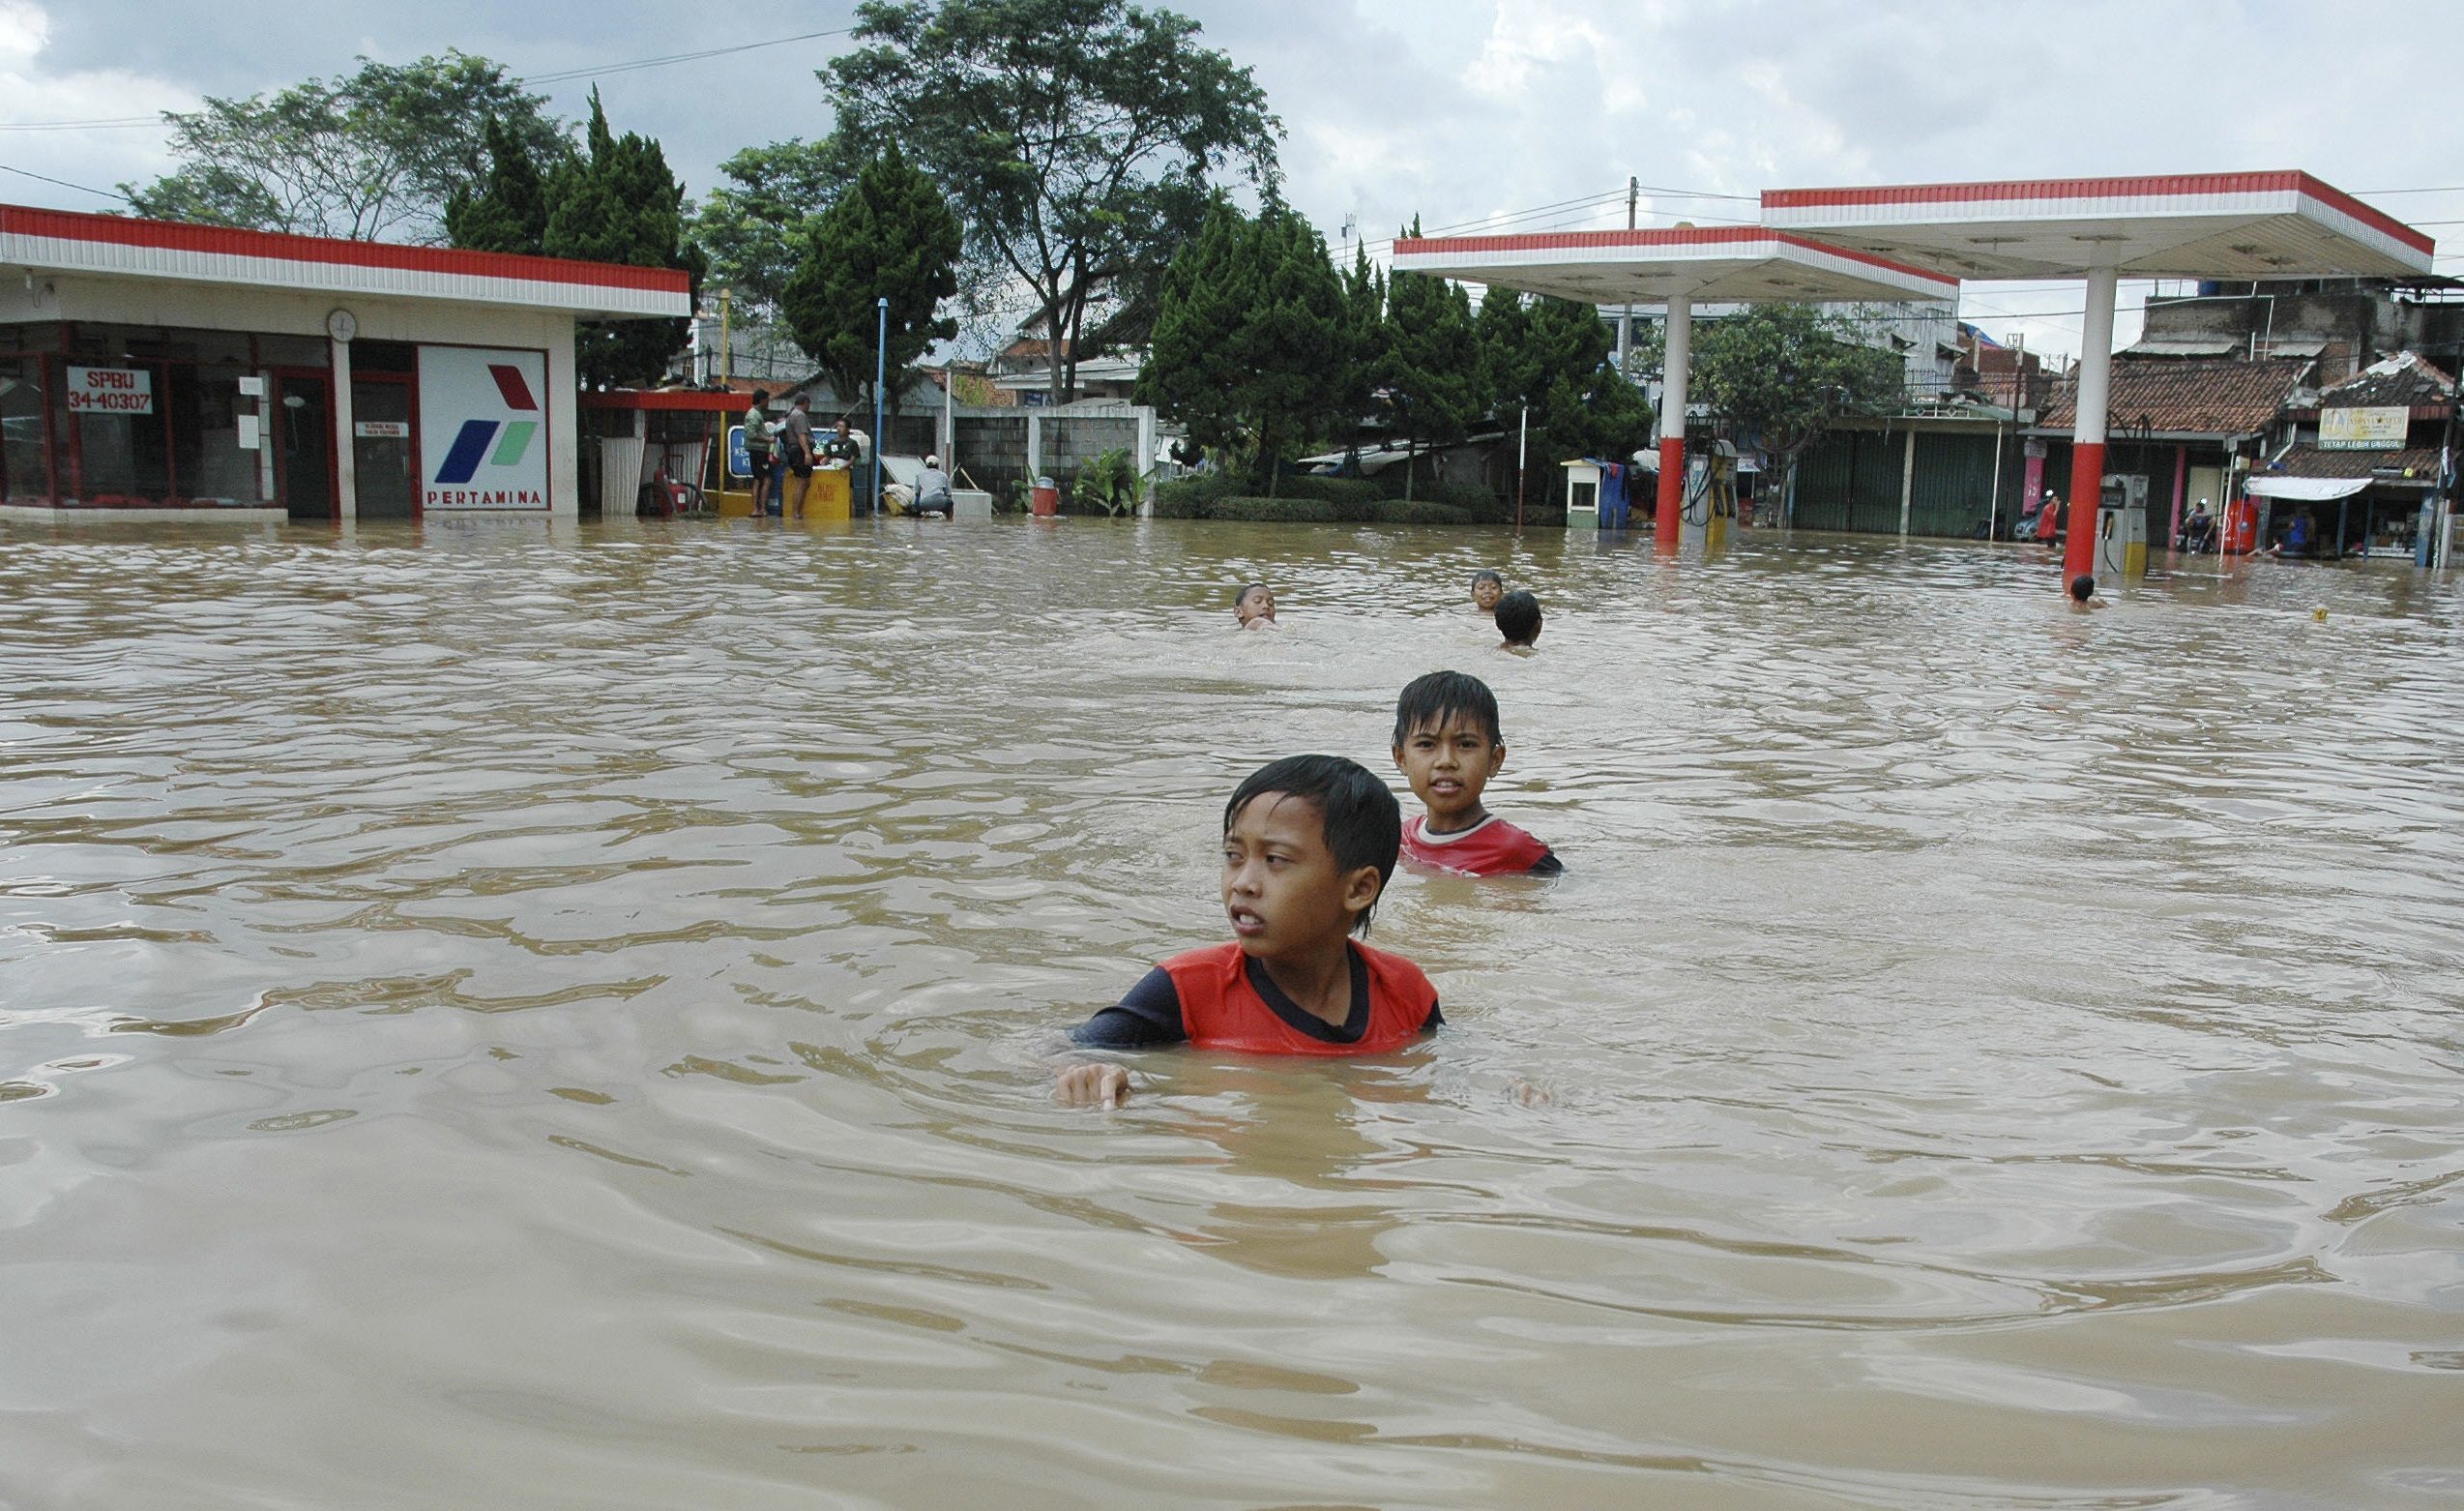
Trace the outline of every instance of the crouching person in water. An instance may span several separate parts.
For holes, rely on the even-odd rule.
[[[1221,896],[1236,939],[1174,956],[1148,972],[1121,1000],[1071,1032],[1074,1044],[1089,1049],[1141,1049],[1187,1043],[1202,1048],[1272,1054],[1335,1055],[1390,1052],[1435,1028],[1442,1022],[1435,989],[1410,962],[1357,942],[1396,865],[1400,840],[1400,808],[1384,783],[1356,762],[1337,756],[1305,756],[1271,762],[1241,783],[1224,810]],[[1061,1069],[1055,1093],[1065,1104],[1115,1106],[1129,1094],[1129,1075],[1120,1064],[1086,1063]]]

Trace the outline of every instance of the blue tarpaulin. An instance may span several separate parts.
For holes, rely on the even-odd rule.
[[[1623,464],[1587,458],[1600,468],[1598,527],[1601,529],[1625,529],[1628,522],[1628,505],[1626,483],[1628,469]]]

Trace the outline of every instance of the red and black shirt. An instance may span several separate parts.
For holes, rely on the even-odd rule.
[[[1520,828],[1491,815],[1467,830],[1442,834],[1427,833],[1425,815],[1417,815],[1405,821],[1402,828],[1401,853],[1404,858],[1431,867],[1464,875],[1490,875],[1515,874],[1559,874],[1564,865],[1543,843]]]
[[[1175,955],[1149,972],[1121,1000],[1071,1032],[1073,1042],[1087,1048],[1134,1049],[1188,1042],[1201,1048],[1274,1054],[1331,1055],[1385,1052],[1440,1026],[1442,1019],[1434,987],[1417,966],[1397,956],[1347,940],[1350,974],[1350,1009],[1343,1024],[1329,1023],[1296,1004],[1235,941]]]

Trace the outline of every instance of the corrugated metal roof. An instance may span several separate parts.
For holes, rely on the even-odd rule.
[[[373,295],[569,311],[602,317],[680,317],[691,314],[688,275],[679,270],[301,236],[0,204],[0,261],[36,271],[253,286],[339,295]]]

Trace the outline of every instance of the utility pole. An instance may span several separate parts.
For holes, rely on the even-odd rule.
[[[1629,301],[1624,308],[1619,319],[1617,354],[1617,370],[1621,377],[1628,376],[1633,306]],[[1627,228],[1630,231],[1636,228],[1639,186],[1637,177],[1629,175],[1628,202],[1628,222]]]

